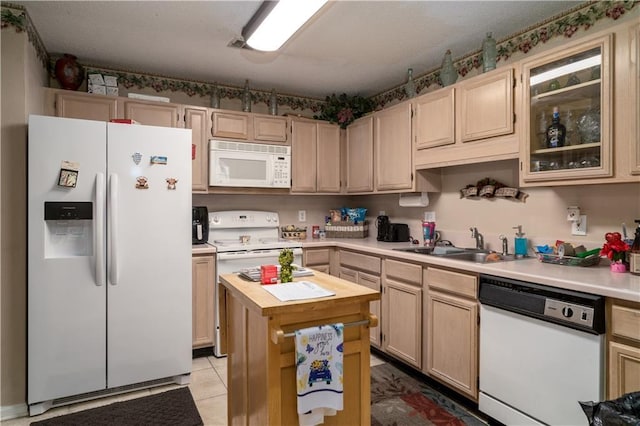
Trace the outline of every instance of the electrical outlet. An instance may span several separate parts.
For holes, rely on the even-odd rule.
[[[298,213],[298,221],[301,222],[306,222],[306,210],[299,210]]]
[[[383,210],[380,210],[379,212],[379,216],[385,216],[386,214],[387,213]]]
[[[580,215],[579,219],[575,221],[572,222],[572,229],[571,231],[572,235],[581,236],[586,236],[587,234],[587,216],[585,215]]]

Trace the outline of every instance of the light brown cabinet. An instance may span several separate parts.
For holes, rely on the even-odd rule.
[[[100,121],[108,121],[118,117],[117,98],[98,95],[90,95],[83,93],[64,91],[57,91],[55,94],[55,112],[57,117],[73,118]]]
[[[382,300],[383,334],[382,347],[384,351],[419,369],[422,365],[422,265],[413,264],[385,258],[384,265],[383,288]]]
[[[214,345],[214,316],[215,318],[214,290],[215,260],[213,255],[193,255],[192,260],[192,340],[193,348],[208,347]]]
[[[636,24],[629,29],[629,66],[622,69],[628,69],[629,83],[629,91],[627,93],[626,109],[630,116],[628,129],[629,133],[629,143],[630,147],[629,158],[631,159],[630,172],[633,175],[640,175],[640,106],[638,100],[640,96],[640,24]]]
[[[330,123],[301,119],[291,119],[292,136],[291,140],[292,150],[292,181],[291,192],[313,193],[317,192],[328,193],[339,193],[341,189],[340,172],[340,128],[336,125]]]
[[[403,190],[408,190],[412,188],[414,175],[411,133],[411,117],[412,111],[410,102],[404,102],[374,113],[375,187],[376,191]]]
[[[181,105],[169,103],[137,100],[130,100],[125,98],[121,101],[123,105],[124,118],[129,119],[133,119],[141,124],[146,125],[165,127],[179,127],[183,126],[180,122]]]
[[[338,274],[340,278],[359,284],[379,292],[381,291],[381,260],[377,257],[355,252],[344,250],[340,250],[339,255],[339,263],[340,265]],[[370,343],[374,346],[379,348],[382,346],[380,326],[370,327]],[[380,300],[370,301],[370,311],[379,318],[379,324],[382,323],[382,317],[381,304]]]
[[[333,252],[332,248],[327,247],[325,248],[311,248],[303,249],[303,266],[329,274],[331,273],[331,260]]]
[[[234,112],[219,110],[213,110],[212,115],[212,133],[213,137],[246,140],[254,142],[277,143],[287,143],[287,121],[286,117],[273,116],[240,112]]]
[[[478,399],[478,324],[479,319],[477,298],[478,281],[476,276],[432,267],[427,267],[424,279],[427,285],[425,304],[426,315],[425,320],[426,325],[424,339],[426,356],[424,372],[465,395],[474,401]]]
[[[207,108],[200,107],[184,106],[185,124],[185,128],[192,130],[192,190],[194,193],[199,192],[207,193],[208,184],[208,130],[210,127],[209,116]]]
[[[526,184],[540,182],[547,186],[552,182],[562,183],[567,180],[613,176],[612,149],[612,93],[612,54],[613,34],[602,37],[587,40],[557,49],[523,62],[523,107],[525,108],[521,154],[521,180]],[[554,146],[547,142],[547,127],[552,125],[553,108],[558,108],[560,123],[566,128],[566,136],[562,146]]]
[[[630,392],[640,391],[640,304],[631,302],[607,299],[608,330],[607,334],[608,346],[608,384],[607,399],[614,399]]]
[[[515,91],[514,67],[506,66],[468,79],[449,87],[425,94],[412,100],[415,111],[414,122],[415,164],[418,169],[518,158],[519,147],[515,123],[514,106],[517,99]]]
[[[347,127],[346,132],[346,192],[350,193],[359,192],[370,192],[374,190],[373,155],[374,150],[373,133],[373,116],[367,116],[356,120]]]

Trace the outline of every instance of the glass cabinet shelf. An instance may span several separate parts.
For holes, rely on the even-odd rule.
[[[611,39],[607,36],[567,49],[561,49],[523,64],[525,103],[529,108],[525,116],[525,125],[529,130],[524,132],[526,157],[523,162],[524,181],[547,181],[600,176],[610,174],[610,139],[609,135],[610,121],[610,52]],[[552,139],[556,131],[562,135],[557,142]],[[558,110],[558,122],[554,124],[554,110]]]

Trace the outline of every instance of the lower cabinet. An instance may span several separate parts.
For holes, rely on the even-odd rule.
[[[192,255],[192,344],[193,348],[209,347],[214,345],[214,311],[215,307],[214,300],[214,286],[215,264],[214,256],[210,254],[204,255]]]
[[[323,248],[316,248],[304,249],[303,254],[303,266],[325,273],[330,274],[331,272],[331,257],[333,249],[328,247]]]
[[[432,267],[427,267],[424,279],[427,285],[425,298],[426,326],[424,337],[425,341],[425,364],[423,371],[428,375],[438,380],[475,401],[478,401],[478,323],[479,319],[477,298],[478,290],[478,281],[476,276]]]
[[[382,315],[384,319],[382,323],[383,331],[382,350],[420,369],[422,364],[421,349],[422,343],[422,266],[390,259],[385,259],[384,266],[382,304]]]
[[[614,399],[630,392],[640,391],[640,304],[637,303],[607,299],[608,322],[609,326],[607,331],[608,345],[608,384],[607,399]]]
[[[339,261],[340,265],[338,274],[340,278],[356,283],[380,292],[381,286],[381,260],[377,257],[349,251],[341,250],[339,253]],[[381,338],[380,325],[379,326],[370,328],[370,341],[371,345],[377,348],[381,348],[382,343]],[[378,317],[380,324],[383,322],[381,316],[382,316],[380,300],[370,302],[370,312]]]

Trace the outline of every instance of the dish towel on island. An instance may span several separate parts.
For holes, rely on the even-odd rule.
[[[344,325],[340,323],[302,329],[295,331],[297,395],[297,410],[301,426],[309,426],[323,423],[325,415],[334,415],[343,408],[343,335]]]

